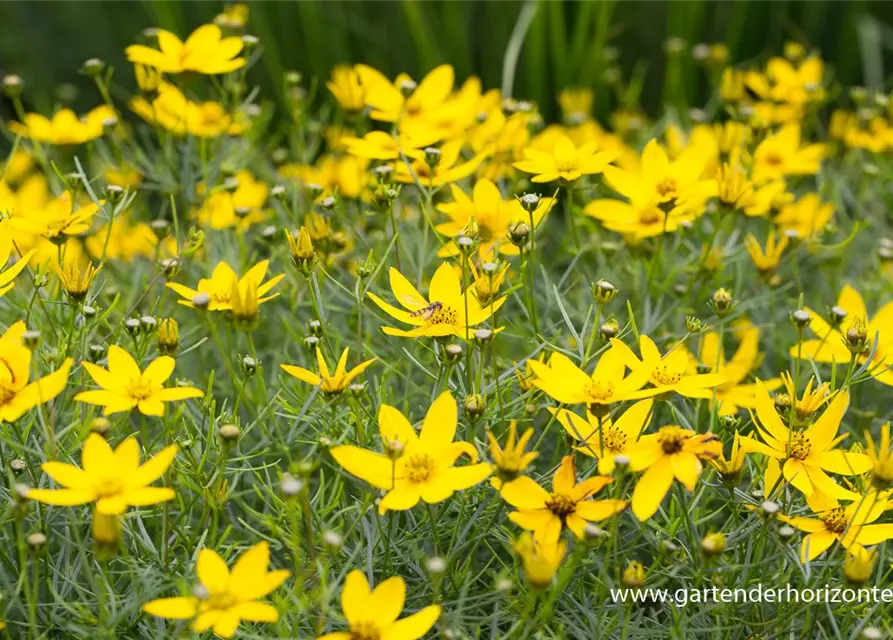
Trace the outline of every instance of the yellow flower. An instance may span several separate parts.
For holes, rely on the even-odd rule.
[[[502,487],[501,496],[518,510],[508,514],[511,520],[524,529],[534,532],[535,539],[553,543],[558,539],[563,528],[567,527],[579,538],[583,539],[585,528],[589,522],[604,520],[623,511],[628,503],[623,500],[587,500],[612,481],[611,477],[595,476],[577,483],[573,454],[563,457],[561,464],[553,477],[551,494],[528,476],[522,476]]]
[[[104,178],[109,185],[119,186],[123,189],[127,189],[134,190],[142,183],[143,177],[142,173],[130,164],[123,163],[118,166],[109,166],[104,173]]]
[[[736,431],[734,437],[732,448],[728,459],[721,453],[714,459],[709,460],[709,464],[722,476],[724,481],[736,482],[744,465],[745,457],[748,452],[746,448],[741,445],[741,435]]]
[[[843,568],[844,576],[849,583],[856,585],[860,585],[865,583],[870,579],[875,567],[878,553],[874,548],[870,550],[858,545],[851,545],[847,552]]]
[[[759,330],[748,322],[744,322],[736,328],[735,334],[739,341],[738,347],[731,360],[726,361],[718,332],[708,332],[702,335],[698,362],[711,373],[718,374],[726,379],[715,388],[715,399],[718,404],[718,414],[723,415],[735,415],[740,408],[753,409],[756,390],[755,384],[744,382],[750,374],[759,364],[762,359],[759,349]],[[771,390],[779,387],[780,381],[776,379],[764,381],[764,385]],[[714,398],[712,394],[710,398],[712,408]]]
[[[429,297],[427,301],[400,272],[393,268],[389,269],[390,285],[397,302],[405,309],[399,309],[389,304],[371,292],[367,294],[373,302],[386,313],[397,320],[414,327],[408,331],[385,326],[381,329],[388,335],[406,337],[437,337],[454,336],[461,339],[472,338],[472,327],[486,320],[507,300],[504,296],[484,306],[479,303],[471,287],[463,292],[456,269],[447,263],[443,263],[435,273],[429,286]]]
[[[339,64],[332,69],[332,79],[325,84],[342,108],[350,112],[361,112],[366,105],[364,88],[360,81],[359,73],[352,67]]]
[[[749,233],[746,237],[744,241],[746,248],[756,268],[762,277],[766,277],[774,273],[781,261],[782,256],[789,243],[789,239],[787,235],[782,235],[779,242],[778,237],[774,231],[770,231],[766,243],[765,249],[763,249],[754,235]]]
[[[432,70],[422,81],[417,84],[404,74],[400,75],[393,84],[383,74],[371,67],[362,64],[354,66],[365,92],[365,103],[371,107],[370,118],[385,122],[399,122],[403,125],[411,125],[421,122],[431,122],[448,117],[453,110],[447,100],[451,94],[454,82],[454,71],[451,65],[442,65]]]
[[[240,279],[227,262],[221,261],[214,269],[210,279],[200,279],[195,290],[177,283],[169,282],[165,285],[183,298],[179,303],[185,306],[194,307],[192,300],[200,293],[208,294],[210,301],[207,310],[212,311],[232,310],[232,295],[234,282],[244,287],[248,282],[254,282],[257,287],[257,303],[261,304],[278,296],[279,293],[267,295],[273,287],[284,278],[284,274],[277,275],[264,282],[269,265],[269,260],[263,260],[249,270]]]
[[[592,112],[594,99],[594,93],[591,88],[583,87],[570,87],[561,91],[558,96],[558,100],[565,122],[572,125],[578,125],[585,121],[592,116]]]
[[[374,640],[378,639],[417,640],[426,634],[434,625],[441,613],[441,607],[437,605],[430,605],[411,615],[398,620],[405,603],[406,586],[403,578],[397,576],[389,578],[372,589],[363,572],[355,569],[347,575],[341,595],[341,606],[348,625],[348,631],[335,632],[321,636],[316,640]]]
[[[523,368],[515,368],[515,375],[521,391],[526,393],[535,387],[535,374],[530,364],[531,361],[533,360],[539,363],[544,363],[545,356],[545,352],[540,352],[536,359],[529,359],[525,361]]]
[[[868,448],[868,456],[873,465],[871,470],[873,483],[879,488],[889,488],[893,483],[893,448],[891,448],[890,423],[888,422],[880,427],[880,440],[876,443],[869,430],[865,432]]]
[[[82,271],[76,260],[70,260],[63,266],[56,266],[56,270],[60,280],[62,288],[65,293],[72,301],[79,302],[85,300],[89,291],[89,288],[97,274],[101,271],[103,265],[95,266],[90,262]]]
[[[810,507],[819,518],[794,517],[778,514],[778,519],[806,533],[801,546],[801,561],[805,563],[814,559],[825,551],[837,540],[846,550],[860,550],[863,546],[877,544],[893,538],[893,524],[873,524],[884,512],[888,507],[887,498],[880,496],[876,491],[865,495],[854,495],[852,503],[846,507],[841,507],[837,499],[817,491],[807,498]]]
[[[472,285],[475,297],[482,306],[488,305],[492,302],[497,299],[501,287],[510,268],[510,263],[506,262],[500,262],[484,263],[480,270],[469,259],[469,267],[471,271],[473,281]],[[484,265],[490,265],[486,268],[494,267],[492,271],[485,270]]]
[[[785,389],[787,401],[793,404],[795,425],[804,423],[822,406],[828,402],[831,393],[829,383],[824,383],[816,386],[815,390],[811,389],[816,379],[811,376],[801,397],[798,399],[797,390],[792,377],[788,371],[781,372],[781,381]],[[778,406],[778,398],[775,405]]]
[[[750,452],[761,453],[769,458],[764,479],[764,492],[768,498],[780,487],[782,476],[807,497],[817,492],[845,499],[852,496],[852,492],[839,486],[826,472],[852,476],[864,473],[873,467],[870,458],[863,454],[845,452],[835,448],[847,435],[838,436],[839,428],[850,399],[846,392],[838,392],[822,415],[813,424],[803,431],[789,430],[780,417],[764,385],[758,380],[755,405],[758,431],[763,443],[748,437],[742,437],[742,445]]]
[[[13,246],[11,240],[8,244],[0,240],[0,298],[14,288],[15,284],[14,280],[28,264],[31,257],[35,254],[33,250],[28,252],[13,264],[9,266]]]
[[[180,343],[179,327],[177,321],[173,318],[164,318],[159,321],[157,331],[157,339],[159,352],[163,355],[172,355],[176,353]]]
[[[444,143],[434,154],[436,162],[432,165],[428,163],[427,157],[431,151],[413,157],[409,166],[404,162],[397,162],[394,166],[394,179],[398,182],[410,184],[418,182],[421,187],[426,188],[436,187],[455,182],[467,177],[476,171],[485,158],[485,154],[478,155],[469,160],[463,162],[460,155],[463,143],[460,139]]]
[[[805,240],[811,239],[822,232],[831,219],[834,211],[834,205],[830,203],[822,203],[819,194],[812,193],[804,196],[797,201],[783,206],[773,220],[783,233]]]
[[[633,245],[644,239],[672,232],[694,220],[698,216],[693,213],[678,213],[668,214],[656,205],[645,202],[639,203],[630,203],[608,198],[603,198],[588,203],[584,208],[583,213],[599,221],[607,229],[623,235]]]
[[[653,404],[653,400],[642,400],[632,405],[621,415],[613,419],[608,415],[600,419],[587,410],[585,420],[575,413],[564,409],[548,408],[568,434],[575,440],[583,444],[573,449],[598,460],[598,472],[606,476],[613,473],[616,465],[615,457],[627,454],[650,423]]]
[[[631,378],[644,379],[653,386],[631,394],[630,399],[642,398],[665,393],[674,392],[686,397],[707,399],[713,397],[713,389],[726,382],[726,377],[718,373],[698,374],[691,374],[688,370],[689,359],[685,349],[675,348],[662,356],[653,341],[643,333],[638,340],[642,359],[638,359],[629,347],[616,338],[611,338],[611,344],[619,353],[621,361],[631,370]]]
[[[242,621],[273,623],[279,621],[279,613],[272,605],[261,600],[280,586],[292,573],[287,570],[269,571],[269,544],[263,541],[245,551],[230,570],[223,559],[214,551],[204,547],[199,553],[196,565],[196,572],[200,583],[198,596],[164,598],[151,601],[143,605],[142,610],[149,615],[176,620],[193,620],[191,627],[194,632],[201,633],[211,629],[217,637],[231,638]]]
[[[640,562],[636,561],[630,561],[624,570],[621,579],[621,583],[626,587],[632,589],[636,589],[645,585],[646,573],[644,565]]]
[[[482,260],[495,260],[499,254],[511,256],[518,255],[520,250],[509,239],[509,230],[517,223],[530,224],[532,218],[534,230],[555,204],[555,199],[550,197],[540,198],[531,216],[516,198],[504,200],[498,187],[488,179],[479,179],[474,186],[471,199],[459,186],[450,185],[454,202],[440,204],[436,208],[449,217],[449,221],[438,224],[435,228],[446,237],[455,238],[461,235],[471,235],[479,240],[477,253]],[[459,249],[452,241],[437,253],[441,257],[458,255]]]
[[[163,73],[157,69],[141,64],[136,63],[134,66],[134,73],[139,89],[145,93],[149,93],[157,91],[163,80]]]
[[[613,150],[597,151],[597,143],[587,143],[578,148],[569,137],[563,136],[556,140],[550,152],[529,148],[524,149],[525,160],[514,163],[514,167],[526,173],[535,174],[531,181],[537,183],[544,183],[559,180],[569,184],[583,176],[602,173],[619,154]]]
[[[132,45],[126,48],[125,52],[130,62],[154,68],[164,73],[176,74],[190,71],[204,74],[213,75],[231,72],[244,66],[246,62],[245,58],[237,57],[244,47],[241,37],[224,37],[218,25],[207,24],[199,27],[184,42],[171,32],[161,29],[157,29],[157,38],[160,51],[143,45]]]
[[[60,506],[74,506],[96,502],[96,511],[103,515],[118,515],[124,513],[128,507],[149,506],[173,499],[174,489],[149,486],[161,477],[170,466],[178,450],[176,445],[170,445],[140,465],[140,445],[133,436],[121,443],[114,451],[103,437],[95,433],[91,433],[84,444],[82,452],[82,468],[66,463],[54,461],[46,462],[40,468],[63,489],[29,489],[27,497],[42,503]]]
[[[515,552],[521,559],[526,579],[535,587],[542,588],[549,585],[560,566],[566,554],[567,542],[563,540],[557,540],[537,539],[528,532],[524,532],[514,544],[513,548]]]
[[[0,338],[0,421],[13,423],[32,408],[47,402],[59,395],[65,388],[72,363],[70,358],[66,359],[56,371],[29,384],[31,368],[32,353],[23,343],[23,337],[27,328],[22,320],[12,325]]]
[[[59,196],[47,202],[43,208],[25,213],[26,217],[32,225],[32,229],[54,243],[64,243],[67,236],[75,236],[89,231],[93,217],[105,203],[105,200],[80,206],[72,201],[72,195],[68,190]]]
[[[853,356],[859,365],[865,364],[869,353],[853,355],[847,347],[847,334],[860,322],[866,325],[864,331],[867,339],[871,341],[874,356],[866,371],[883,384],[893,387],[893,371],[889,368],[893,361],[893,302],[889,302],[882,307],[870,318],[863,298],[853,287],[847,284],[843,288],[836,305],[847,314],[837,327],[829,323],[813,310],[806,308],[810,316],[809,328],[817,335],[817,339],[809,339],[792,347],[789,352],[792,357],[823,363],[848,363]]]
[[[244,3],[238,3],[234,4],[228,4],[224,6],[224,10],[214,18],[214,23],[223,28],[233,30],[243,29],[247,24],[249,16],[250,10],[248,5]]]
[[[217,230],[235,227],[240,231],[244,231],[252,225],[262,221],[266,218],[266,213],[263,208],[268,196],[269,188],[267,184],[254,178],[250,171],[242,170],[234,177],[237,184],[235,189],[231,191],[227,189],[213,191],[198,211],[197,218],[200,223]]]
[[[402,160],[402,156],[415,160],[424,159],[424,153],[419,150],[435,143],[443,137],[438,131],[420,129],[407,131],[405,126],[397,137],[382,131],[370,131],[361,138],[350,136],[341,139],[348,153],[361,158],[373,160]]]
[[[753,180],[758,183],[779,179],[791,175],[812,175],[818,173],[821,159],[826,155],[826,147],[822,144],[811,144],[801,147],[801,132],[799,124],[790,124],[785,126],[777,133],[764,139],[756,148],[753,155]]]
[[[632,376],[624,377],[625,367],[622,354],[618,349],[610,348],[600,358],[592,374],[587,374],[561,353],[553,352],[547,365],[535,360],[526,361],[535,376],[533,384],[554,399],[563,404],[586,404],[595,413],[603,412],[608,405],[630,399],[633,393],[640,389],[646,380],[641,376]]]
[[[244,331],[249,331],[256,327],[259,317],[259,310],[260,300],[258,282],[244,279],[240,281],[233,280],[230,300],[232,321],[237,328]]]
[[[51,119],[36,113],[28,113],[23,118],[23,123],[11,122],[8,127],[15,134],[41,142],[56,145],[77,145],[93,140],[103,135],[104,127],[106,122],[117,117],[115,111],[107,105],[101,105],[80,118],[70,109],[62,109],[55,113]]]
[[[202,397],[204,392],[192,387],[180,387],[164,388],[164,383],[172,375],[176,360],[167,356],[157,357],[143,372],[127,350],[113,344],[108,351],[108,370],[86,361],[82,365],[101,389],[80,392],[73,400],[105,407],[104,416],[137,408],[146,416],[164,416],[164,403]]]
[[[605,181],[613,189],[626,198],[636,207],[655,207],[672,217],[683,215],[701,215],[707,199],[716,193],[716,181],[702,178],[708,158],[700,146],[690,145],[671,163],[666,151],[654,138],[643,148],[640,171],[634,172],[616,167],[605,168]]]
[[[675,478],[690,492],[694,490],[703,469],[701,460],[710,460],[722,455],[722,444],[714,434],[699,434],[676,425],[660,427],[657,433],[643,436],[629,452],[630,469],[634,471],[646,470],[637,483],[632,498],[632,510],[638,520],[644,521],[653,516],[671,487]]]
[[[223,135],[238,135],[248,129],[245,116],[238,113],[231,116],[220,103],[212,101],[197,103],[187,99],[179,89],[168,83],[162,82],[158,89],[158,94],[151,103],[141,96],[133,98],[130,102],[130,109],[149,124],[156,124],[173,134],[181,136],[190,135],[206,138],[217,137]]]
[[[728,67],[723,72],[720,87],[720,95],[723,102],[734,104],[744,99],[746,92],[744,79],[745,77],[743,72]]]
[[[352,381],[364,372],[378,358],[372,358],[349,370],[347,368],[347,361],[349,348],[344,349],[334,372],[330,374],[329,369],[319,347],[316,347],[316,355],[319,371],[319,375],[301,367],[285,364],[281,365],[282,370],[301,381],[315,386],[319,386],[323,392],[330,394],[339,394],[346,390]]]
[[[452,496],[454,492],[469,488],[481,482],[491,474],[491,466],[485,462],[459,467],[452,466],[462,454],[468,455],[472,462],[477,462],[477,452],[471,443],[461,441],[455,442],[458,414],[456,401],[448,390],[437,398],[428,411],[419,434],[399,410],[389,405],[382,405],[379,412],[379,428],[382,440],[391,451],[402,451],[402,455],[396,458],[350,445],[336,446],[330,450],[337,463],[349,473],[388,493],[380,501],[379,512],[383,514],[390,510],[409,510],[421,500],[429,504],[442,502]]]
[[[533,435],[533,428],[528,428],[522,435],[520,439],[517,438],[517,420],[511,420],[509,426],[509,432],[504,450],[499,444],[491,430],[487,432],[490,455],[493,461],[491,470],[498,476],[491,479],[491,485],[498,490],[506,483],[514,481],[530,464],[540,454],[536,451],[526,452],[526,447]]]

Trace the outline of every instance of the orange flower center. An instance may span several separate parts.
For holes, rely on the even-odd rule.
[[[350,627],[350,632],[351,640],[379,640],[381,636],[378,626],[375,622],[361,621],[354,624]]]
[[[5,384],[0,383],[0,406],[6,405],[8,403],[16,396],[16,392],[10,387]]]
[[[658,440],[661,446],[663,453],[667,455],[672,455],[679,452],[683,449],[683,445],[685,441],[689,437],[683,430],[675,428],[664,429],[660,430],[658,434]]]
[[[765,164],[776,167],[783,164],[783,157],[777,152],[772,151],[766,154],[764,158]]]
[[[847,528],[848,522],[845,514],[844,509],[838,507],[827,512],[821,517],[828,531],[837,534],[842,534]]]
[[[568,495],[560,493],[553,492],[546,504],[547,509],[556,516],[563,520],[569,515],[573,514],[576,508],[576,504]]]
[[[433,312],[427,320],[429,325],[437,325],[442,324],[455,325],[458,319],[458,315],[456,311],[450,307],[446,306],[442,306]]]
[[[677,184],[675,180],[671,178],[665,178],[662,182],[656,185],[656,190],[662,199],[669,199],[674,197],[677,191]]]
[[[602,438],[605,449],[612,451],[621,451],[627,442],[627,438],[626,434],[619,430],[609,426],[608,428],[603,430],[603,434]]]
[[[790,457],[799,460],[804,460],[810,455],[811,449],[811,443],[807,436],[801,432],[794,432],[791,437],[791,439],[788,452]]]
[[[422,483],[428,480],[433,474],[435,470],[434,460],[425,453],[416,453],[411,455],[406,459],[405,466],[406,478],[413,483]]]

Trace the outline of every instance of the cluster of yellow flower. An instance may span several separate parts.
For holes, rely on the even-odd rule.
[[[836,200],[817,178],[834,142],[815,142],[817,108],[829,99],[821,58],[792,45],[762,70],[740,70],[730,66],[716,77],[724,118],[692,126],[671,120],[655,137],[642,137],[643,125],[605,129],[595,120],[590,89],[568,89],[560,95],[563,124],[544,124],[535,104],[505,98],[473,77],[458,85],[448,64],[417,81],[403,73],[393,80],[367,65],[338,66],[326,85],[340,110],[322,123],[293,73],[285,79],[287,115],[295,120],[293,150],[262,158],[263,112],[244,91],[257,40],[244,33],[247,7],[232,8],[185,39],[158,28],[144,32],[145,42],[126,48],[140,93],[128,108],[145,123],[132,124],[106,90],[105,66],[97,60],[85,65],[107,102],[81,117],[64,108],[51,116],[24,112],[16,82],[4,82],[18,113],[15,147],[0,171],[0,422],[43,421],[44,405],[66,414],[66,423],[90,424],[85,406],[101,407],[103,416],[120,415],[123,437],[132,411],[140,435],[119,438],[103,417],[90,430],[47,428],[50,457],[58,456],[57,436],[81,448],[81,464],[44,462],[22,499],[60,506],[91,505],[93,539],[114,548],[128,509],[173,502],[199,485],[227,494],[224,480],[206,481],[197,457],[192,484],[168,482],[181,443],[165,404],[203,398],[194,410],[201,431],[225,417],[235,424],[264,419],[267,406],[304,392],[283,384],[274,397],[261,372],[257,390],[252,379],[261,364],[254,338],[261,333],[276,368],[321,392],[334,424],[318,429],[332,459],[344,472],[345,499],[368,502],[346,474],[368,483],[381,515],[428,505],[435,553],[440,553],[434,506],[489,479],[494,494],[513,508],[507,519],[524,531],[512,544],[529,581],[547,587],[567,556],[569,530],[581,545],[604,534],[595,523],[609,521],[615,533],[629,505],[637,523],[656,517],[677,480],[679,505],[687,504],[706,473],[734,488],[753,469],[753,488],[778,519],[807,533],[802,542],[802,562],[812,561],[838,541],[850,554],[848,564],[871,572],[875,555],[868,548],[893,538],[893,523],[877,523],[892,506],[893,452],[889,431],[866,422],[866,448],[840,449],[854,387],[893,386],[893,301],[870,316],[862,296],[848,283],[825,313],[802,306],[790,314],[797,340],[785,344],[780,328],[772,336],[777,350],[766,364],[752,308],[718,287],[709,302],[711,326],[689,314],[683,335],[650,319],[640,332],[632,304],[677,293],[686,314],[703,294],[730,280],[718,274],[725,263],[750,258],[753,267],[739,267],[735,286],[776,300],[790,283],[781,275],[788,259],[800,294],[806,288],[798,268],[849,241],[829,246]],[[263,600],[293,575],[289,570],[272,570],[268,541],[248,547],[231,567],[211,548],[226,537],[205,539],[194,560],[199,586],[190,595],[157,599],[144,604],[143,611],[162,618],[191,621],[192,630],[230,638],[241,623],[279,621],[280,609]],[[400,620],[407,584],[399,576],[384,580],[373,591],[363,571],[343,569],[342,606],[349,631],[321,635],[329,640],[416,639],[430,631],[442,613],[435,604]],[[627,300],[628,320],[604,316],[620,290],[608,281],[592,282],[592,302],[579,332],[559,296],[557,264],[605,266],[604,252],[622,252],[637,266],[613,269],[640,290]],[[856,112],[839,110],[831,117],[830,137],[849,153],[893,149],[893,110],[855,97]],[[365,373],[385,366],[432,398],[420,429],[388,397],[365,395]],[[164,386],[193,357],[181,352],[178,314],[208,331],[188,351],[219,349],[206,393],[187,381]],[[390,357],[364,332],[364,311],[380,311],[400,325],[380,328],[390,338],[433,339],[418,348],[433,374],[402,345]],[[315,317],[305,342],[314,365],[287,364],[284,333],[307,301]],[[212,101],[184,79],[195,75],[222,76]],[[284,316],[282,328],[258,332],[261,304]],[[89,145],[98,179],[90,179],[69,148]],[[533,477],[537,460],[553,455],[551,491]],[[245,340],[241,377],[231,359],[233,340]],[[561,203],[568,235],[547,232]],[[336,430],[337,411],[346,406],[354,435]],[[317,274],[323,272],[338,297],[327,307]],[[55,336],[52,358],[38,350],[39,332]],[[136,265],[154,265],[156,275],[139,288]],[[704,550],[723,552],[722,534],[704,537]],[[379,447],[365,429],[366,415],[377,416]],[[502,370],[502,354],[526,353],[521,363]],[[641,564],[630,565],[630,584],[645,580]],[[292,270],[274,275],[278,258],[290,258]],[[159,452],[141,464],[141,441]],[[476,429],[486,423],[489,461]],[[389,294],[376,278],[388,263]],[[567,440],[544,437],[556,422]],[[800,516],[803,495],[815,517]],[[364,361],[349,368],[351,347]],[[408,357],[425,375],[401,367]],[[516,417],[530,423],[519,438]],[[355,247],[370,251],[365,261],[355,257]]]

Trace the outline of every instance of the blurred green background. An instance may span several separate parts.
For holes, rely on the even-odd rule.
[[[835,77],[845,84],[879,84],[884,80],[893,40],[893,2],[703,1],[646,2],[632,1],[539,2],[518,61],[514,95],[539,102],[548,116],[554,114],[556,91],[571,84],[595,85],[605,70],[605,46],[616,47],[620,54],[617,64],[627,78],[635,68],[644,73],[642,103],[652,114],[660,109],[666,64],[664,46],[668,37],[681,37],[691,46],[700,42],[725,42],[735,63],[780,53],[784,40],[793,39],[821,50]],[[392,75],[405,70],[417,77],[442,61],[455,65],[459,79],[477,73],[488,87],[499,87],[504,54],[524,2],[478,2],[395,0],[390,2],[308,1],[250,2],[249,32],[260,38],[265,52],[249,78],[270,96],[281,89],[281,78],[285,70],[296,69],[308,76],[326,77],[335,63],[366,61]],[[33,108],[52,110],[56,85],[69,82],[86,89],[75,104],[83,109],[98,101],[88,82],[76,72],[82,61],[97,56],[119,69],[114,81],[126,87],[135,83],[122,51],[147,26],[160,26],[183,36],[222,10],[223,2],[44,2],[0,1],[0,74],[19,73],[27,83],[26,99]],[[704,74],[695,65],[684,64],[682,81],[688,104],[702,104],[705,89]]]

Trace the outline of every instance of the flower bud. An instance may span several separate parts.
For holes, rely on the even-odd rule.
[[[123,198],[124,194],[124,190],[121,186],[112,184],[107,186],[105,190],[105,196],[108,201],[112,204],[118,204]]]
[[[856,318],[846,332],[845,337],[845,343],[848,349],[855,355],[861,355],[867,353],[871,347],[871,341],[867,334],[867,327],[864,318]]]
[[[164,318],[158,323],[157,340],[159,353],[169,356],[175,354],[179,346],[180,340],[178,325],[177,321],[172,318]]]
[[[280,492],[286,497],[293,497],[299,495],[303,489],[304,485],[303,481],[286,472],[283,476],[280,482]]]
[[[536,211],[540,204],[540,198],[537,194],[529,193],[525,193],[519,198],[522,208],[530,214]]]
[[[210,295],[204,292],[199,292],[192,298],[191,302],[194,307],[199,310],[207,310],[210,304],[211,300]]]
[[[726,543],[726,539],[723,533],[719,532],[707,534],[701,541],[701,549],[704,554],[710,556],[720,555],[725,549]]]
[[[810,322],[810,315],[806,310],[802,309],[794,310],[790,315],[790,319],[793,324],[799,329],[805,328]]]
[[[104,437],[108,433],[111,428],[111,423],[109,419],[102,416],[100,416],[93,419],[90,424],[90,431]]]
[[[22,81],[19,75],[12,74],[4,76],[2,83],[4,94],[10,98],[15,98],[21,95],[22,89]]]
[[[517,221],[509,227],[508,235],[510,240],[516,247],[521,248],[527,246],[531,231],[530,227],[526,222]]]
[[[425,162],[432,171],[439,163],[441,159],[441,150],[435,147],[428,147],[423,150]]]
[[[140,332],[141,327],[140,320],[136,318],[129,318],[125,320],[124,326],[127,332],[131,335],[135,335]]]
[[[22,341],[25,347],[32,351],[36,349],[39,344],[41,335],[40,331],[34,330],[26,330],[22,335]]]
[[[83,74],[92,77],[98,77],[103,72],[106,67],[105,63],[100,59],[96,58],[92,58],[85,61],[82,65],[80,71]]]
[[[256,359],[250,356],[244,356],[241,361],[241,365],[243,373],[246,377],[250,377],[254,375],[257,371],[259,363]]]
[[[839,326],[847,316],[846,310],[839,306],[835,305],[829,309],[829,316],[834,326]]]
[[[619,323],[615,319],[611,319],[601,324],[599,328],[599,333],[603,342],[607,342],[618,334],[620,329]]]
[[[734,306],[735,302],[730,292],[727,289],[721,288],[714,292],[710,300],[710,306],[718,317],[723,317],[729,314]]]
[[[592,295],[595,301],[599,305],[604,305],[610,303],[616,296],[618,291],[613,284],[605,280],[600,280],[590,286]]]
[[[465,400],[464,407],[466,414],[472,417],[478,417],[483,414],[486,408],[486,401],[483,395],[479,394],[474,394],[469,396]]]
[[[635,589],[643,587],[645,584],[645,569],[643,564],[637,561],[629,562],[624,571],[621,578],[621,582],[623,586],[629,589]]]
[[[460,361],[463,353],[463,349],[461,345],[454,343],[445,345],[442,352],[444,361],[454,363]]]
[[[46,535],[40,532],[36,532],[28,535],[26,541],[30,551],[36,555],[41,554],[45,548],[47,543],[47,539]]]
[[[241,435],[241,430],[236,424],[225,424],[219,427],[218,432],[219,437],[226,443],[232,443],[238,440]]]

